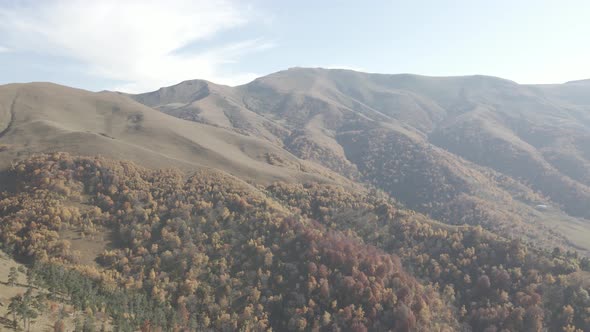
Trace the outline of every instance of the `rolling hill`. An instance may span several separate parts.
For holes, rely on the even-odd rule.
[[[131,160],[150,167],[175,167],[187,170],[206,168],[220,169],[251,182],[267,183],[278,180],[311,180],[322,181],[339,176],[321,167],[299,159],[284,150],[258,138],[245,136],[219,128],[181,120],[146,107],[120,94],[109,92],[94,93],[48,83],[33,83],[8,85],[0,87],[0,138],[0,167],[6,169],[11,161],[38,153],[61,151],[84,155],[103,155],[118,159]]]

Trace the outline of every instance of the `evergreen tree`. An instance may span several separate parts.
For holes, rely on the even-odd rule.
[[[18,273],[16,268],[15,267],[11,267],[9,271],[8,278],[8,285],[12,287],[13,287],[17,284],[18,278]]]

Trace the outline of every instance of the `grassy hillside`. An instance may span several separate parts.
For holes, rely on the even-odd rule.
[[[289,153],[261,139],[241,135],[222,129],[177,119],[141,105],[122,95],[108,92],[94,93],[51,84],[36,83],[0,86],[0,119],[5,128],[0,137],[0,167],[6,169],[12,161],[43,152],[64,151],[86,155],[103,155],[126,160],[132,160],[150,167],[176,167],[187,170],[210,168],[219,169],[253,182],[266,183],[276,180],[322,180],[339,177],[318,166],[298,159]],[[270,157],[277,161],[271,164]]]

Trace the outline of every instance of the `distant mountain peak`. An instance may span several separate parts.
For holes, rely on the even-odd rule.
[[[172,86],[166,87],[162,87],[155,91],[136,95],[134,98],[142,103],[154,106],[160,104],[166,104],[172,101],[188,103],[205,97],[210,94],[210,87],[215,85],[214,84],[205,80],[196,79],[192,80],[187,80]]]

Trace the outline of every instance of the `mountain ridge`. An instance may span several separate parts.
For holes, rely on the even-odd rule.
[[[244,171],[251,174],[245,178],[253,179],[267,173],[276,179],[297,176],[306,176],[296,158],[257,138],[249,137],[196,123],[187,122],[161,113],[135,102],[124,96],[110,92],[95,93],[52,84],[34,83],[0,87],[0,94],[4,119],[8,110],[16,108],[11,127],[5,130],[2,141],[8,148],[3,150],[2,167],[6,168],[11,160],[21,155],[60,149],[77,153],[100,154],[132,159],[156,167],[178,167],[186,169],[204,167],[222,168],[235,173]],[[284,157],[284,162],[295,167],[291,170],[270,165],[264,156],[269,153]],[[312,176],[314,165],[306,165]],[[224,150],[233,151],[231,155],[219,153]],[[256,174],[265,168],[271,172]],[[252,162],[259,165],[251,168]]]

